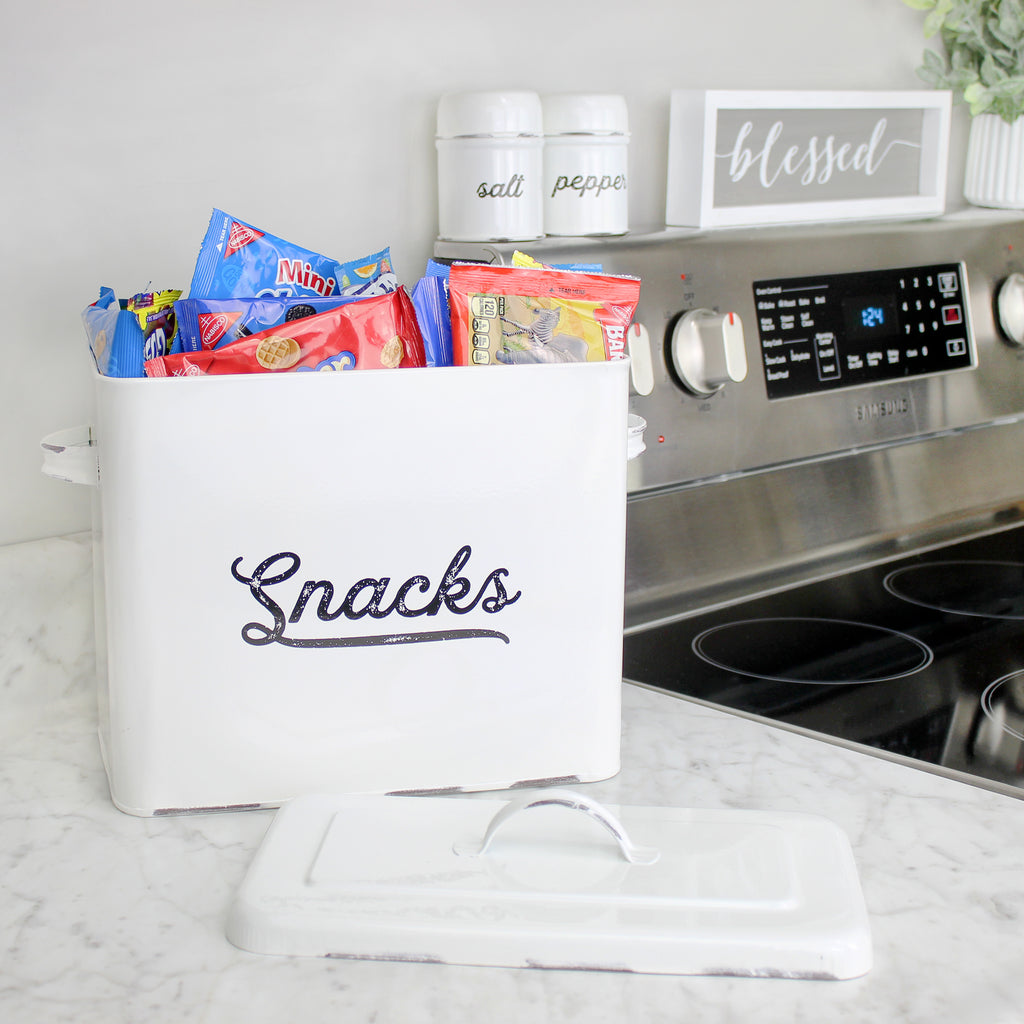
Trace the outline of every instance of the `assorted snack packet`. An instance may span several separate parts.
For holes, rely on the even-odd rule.
[[[454,365],[481,365],[597,361],[626,357],[626,334],[639,300],[640,279],[542,268],[503,267],[475,264],[454,264],[448,276]]]
[[[324,297],[345,293],[366,295],[394,289],[397,285],[390,262],[389,250],[385,249],[368,257],[340,264],[336,260],[303,248],[236,218],[215,208],[199,251],[189,294],[190,298],[265,297],[309,296]]]
[[[177,331],[177,323],[174,305],[181,294],[181,290],[164,290],[166,291],[141,293],[128,300],[127,308],[136,314],[143,336],[142,357],[144,361],[167,354],[175,350]]]
[[[82,317],[98,372],[106,376],[119,377],[143,377],[145,359],[165,355],[171,351],[175,335],[174,301],[181,291],[146,292],[119,301],[110,287],[102,287],[99,298],[83,310]]]
[[[602,273],[602,263],[564,263],[545,264],[538,261],[534,258],[516,249],[513,254],[511,265],[515,267],[534,269],[554,269],[588,273]]]
[[[353,302],[245,337],[216,349],[173,354],[145,362],[146,376],[155,377],[295,371],[324,371],[425,366],[423,345],[412,304],[404,288],[393,292]]]
[[[398,288],[398,281],[392,266],[389,246],[369,256],[337,265],[335,276],[339,294],[354,297],[365,297],[393,291]]]
[[[187,299],[178,290],[148,291],[120,301],[109,287],[81,314],[98,370],[105,375],[127,377],[345,370],[350,369],[600,361],[625,357],[626,335],[639,299],[639,279],[601,274],[600,264],[547,265],[517,250],[509,267],[432,258],[410,296],[399,286],[387,247],[366,257],[342,263],[296,245],[215,209],[203,240]]]
[[[175,351],[191,352],[218,348],[246,336],[275,327],[358,300],[359,296],[339,296],[326,298],[314,297],[271,298],[179,299],[174,305],[177,321],[179,343]]]
[[[427,365],[432,367],[452,365],[452,334],[447,281],[446,276],[428,273],[415,285],[411,297],[423,340]]]

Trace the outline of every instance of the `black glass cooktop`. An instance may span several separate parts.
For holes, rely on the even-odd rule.
[[[1024,527],[1017,527],[934,550],[625,635],[623,672],[626,679],[819,736],[862,747],[1024,798]]]

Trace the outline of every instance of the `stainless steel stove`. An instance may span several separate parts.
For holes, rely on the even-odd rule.
[[[972,210],[929,221],[700,232],[670,230],[606,239],[545,240],[526,249],[545,263],[598,262],[606,272],[638,275],[644,282],[631,343],[634,412],[646,419],[646,452],[630,465],[623,676],[632,682],[1024,798],[1024,218],[1003,212]],[[514,247],[438,243],[438,256],[507,261]]]

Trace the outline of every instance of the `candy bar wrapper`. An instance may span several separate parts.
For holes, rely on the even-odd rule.
[[[640,280],[635,278],[538,268],[497,267],[472,264],[454,264],[449,279],[454,365],[475,365],[599,361],[626,357],[626,334],[639,300]]]
[[[179,299],[175,304],[179,343],[177,351],[193,352],[219,348],[246,336],[276,327],[359,300],[359,296],[339,296],[325,298],[313,297],[273,298]]]
[[[146,360],[165,355],[181,348],[177,344],[177,321],[174,306],[181,294],[181,290],[163,290],[165,291],[140,293],[128,300],[127,308],[135,314],[142,330],[143,338],[142,359]]]
[[[324,371],[425,366],[423,343],[412,304],[404,288],[394,292],[354,302],[251,335],[217,349],[173,354],[145,363],[146,375],[155,377],[295,371]]]

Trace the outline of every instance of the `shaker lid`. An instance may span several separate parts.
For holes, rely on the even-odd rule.
[[[567,133],[628,133],[628,112],[625,98],[621,95],[565,93],[545,96],[542,105],[545,133],[549,135]]]
[[[502,92],[447,93],[440,98],[437,113],[437,135],[442,138],[449,137],[483,135],[541,135],[543,131],[542,108],[539,95],[526,91],[506,91]]]

